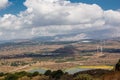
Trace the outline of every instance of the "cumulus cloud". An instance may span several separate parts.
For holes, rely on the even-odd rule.
[[[120,27],[120,11],[108,10],[104,10],[99,6],[96,4],[75,3],[73,3],[67,0],[26,0],[24,3],[24,4],[27,8],[26,10],[16,15],[10,14],[6,14],[2,17],[0,17],[0,35],[2,39],[8,39],[23,38],[27,38],[39,36],[52,36],[63,35],[76,34],[75,38],[74,36],[73,38],[76,40],[82,39],[86,37],[87,38],[91,38],[93,37],[89,34],[91,33],[92,34],[96,31],[103,31],[103,34],[98,34],[100,33],[94,34],[98,36],[104,35],[106,35],[102,37],[107,37],[111,32],[112,29],[114,29],[113,33],[116,32],[117,32],[117,36],[119,34],[120,30],[118,30]],[[62,39],[58,38],[58,39],[63,40],[72,40],[72,37],[65,38],[63,37]],[[4,1],[6,0],[2,0]],[[106,33],[105,31],[106,29]]]
[[[99,19],[102,19],[103,15],[103,11],[98,5],[94,4],[90,5],[82,3],[72,3],[68,1],[64,0],[27,0],[24,4],[27,8],[28,6],[28,10],[32,10],[31,11],[34,15],[38,15],[36,16],[34,16],[33,19],[34,25],[39,26],[57,25],[69,25],[86,24],[90,24],[94,22],[98,22],[102,20]]]
[[[8,6],[9,5],[9,1],[7,0],[0,0],[0,9],[2,9]]]
[[[105,11],[105,15],[104,15],[106,22],[106,24],[113,25],[120,26],[120,12],[119,11],[107,10],[109,11]]]

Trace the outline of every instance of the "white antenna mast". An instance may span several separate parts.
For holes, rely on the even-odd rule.
[[[101,44],[100,51],[101,49],[101,54],[103,54],[103,46]]]

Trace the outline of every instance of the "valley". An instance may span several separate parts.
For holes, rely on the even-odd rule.
[[[90,67],[91,66],[95,66],[94,68],[112,69],[114,64],[119,60],[120,56],[120,41],[118,40],[102,40],[104,41],[96,40],[82,40],[80,41],[62,42],[42,42],[36,41],[38,42],[32,41],[18,42],[6,43],[0,44],[0,71],[3,72],[10,72],[25,71],[29,71],[29,70],[42,68],[54,70],[62,69],[63,70],[70,68],[81,66],[87,67],[86,66]],[[103,66],[107,66],[108,67],[103,67]]]

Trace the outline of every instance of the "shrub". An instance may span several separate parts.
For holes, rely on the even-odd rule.
[[[0,74],[0,77],[4,76],[4,73],[2,71]]]
[[[39,72],[35,71],[37,72],[32,73],[32,77],[39,75]]]
[[[18,80],[19,77],[15,74],[8,74],[5,78],[5,80]]]
[[[19,72],[13,73],[19,77],[22,77],[27,75],[28,73],[24,71]]]

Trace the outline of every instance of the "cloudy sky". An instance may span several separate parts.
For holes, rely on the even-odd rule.
[[[54,40],[64,41],[67,40],[67,41],[72,40],[77,40],[89,38],[105,38],[116,37],[120,37],[120,4],[119,6],[120,0],[0,0],[0,40],[20,39],[23,39],[37,37],[54,37]]]

